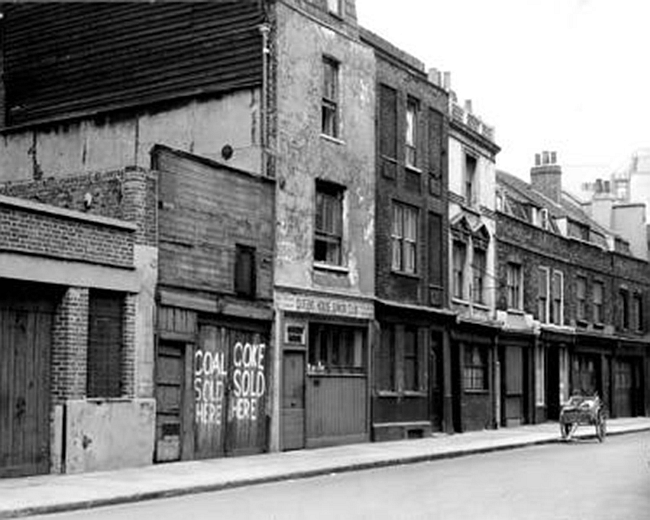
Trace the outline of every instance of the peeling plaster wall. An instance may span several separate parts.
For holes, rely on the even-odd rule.
[[[374,152],[375,64],[373,51],[352,37],[324,26],[284,3],[277,3],[277,10],[277,157],[277,172],[276,285],[317,289],[328,288],[352,294],[370,295],[374,294]],[[344,206],[344,265],[349,272],[336,274],[313,270],[315,198],[315,182],[317,178],[335,182],[346,187]],[[340,142],[321,136],[321,115],[323,55],[339,61],[339,88]]]
[[[259,172],[261,160],[259,128],[259,89],[248,89],[210,100],[197,100],[146,112],[141,109],[134,109],[124,113],[98,116],[74,122],[57,123],[38,128],[7,132],[0,141],[0,181],[27,180],[40,177],[77,175],[82,172],[115,169],[136,165],[148,168],[150,164],[150,150],[156,144],[162,144],[224,162],[221,153],[222,147],[228,143],[235,151],[228,164],[248,171]]]
[[[66,428],[65,473],[75,473],[151,465],[153,458],[155,419],[155,402],[152,398],[124,401],[67,401],[66,406]]]

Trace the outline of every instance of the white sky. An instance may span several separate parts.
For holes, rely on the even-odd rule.
[[[495,128],[497,144],[503,149],[497,157],[497,167],[528,180],[535,152],[555,149],[563,169],[565,187],[576,192],[580,183],[608,174],[624,166],[635,149],[650,146],[650,0],[436,0],[357,0],[357,14],[360,23],[424,62],[427,67],[451,72],[451,84],[462,106],[466,98],[472,100],[474,113]]]

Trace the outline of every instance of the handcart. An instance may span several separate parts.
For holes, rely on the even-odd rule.
[[[606,435],[606,413],[604,404],[598,395],[590,396],[585,396],[573,395],[562,407],[560,414],[560,428],[562,439],[569,441],[579,425],[591,425],[595,426],[596,436],[599,442],[604,442]]]

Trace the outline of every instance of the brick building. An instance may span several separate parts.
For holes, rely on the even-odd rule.
[[[473,111],[469,99],[462,108],[457,102],[456,95],[452,92],[448,107],[450,119],[449,144],[449,229],[448,233],[450,269],[448,278],[450,287],[451,307],[457,318],[451,333],[451,354],[453,429],[457,431],[491,428],[496,424],[502,384],[497,366],[504,356],[511,358],[509,349],[497,349],[497,337],[500,327],[495,318],[496,244],[495,202],[494,197],[496,156],[500,149],[495,142],[493,128],[484,123]]]
[[[522,352],[524,370],[522,383],[529,393],[524,407],[526,421],[534,422],[558,418],[560,405],[575,391],[589,393],[598,392],[605,400],[612,417],[643,415],[648,413],[648,354],[650,346],[646,315],[650,288],[648,263],[631,255],[628,244],[589,218],[580,207],[561,187],[561,170],[554,153],[544,152],[531,171],[531,185],[505,172],[497,172],[497,231],[500,289],[497,302],[498,314],[505,327],[499,343],[517,336]]]
[[[447,117],[448,93],[441,87],[430,82],[423,63],[365,29],[361,39],[373,48],[377,59],[375,231],[375,270],[377,338],[375,344],[373,394],[373,435],[376,440],[426,436],[445,427],[445,411],[449,411],[450,373],[445,373],[445,360],[450,357],[448,331],[452,316],[448,307],[447,276],[447,244],[444,231],[447,227],[447,162],[446,158],[448,123]]]
[[[156,268],[155,179],[147,171],[137,168],[63,178],[0,184],[0,324],[2,376],[0,380],[0,477],[52,472],[76,472],[146,464],[151,461],[155,407],[153,397],[153,282]],[[131,433],[127,439],[123,434],[126,428]]]

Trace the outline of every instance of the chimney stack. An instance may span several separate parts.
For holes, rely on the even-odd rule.
[[[438,69],[434,68],[430,68],[428,72],[428,77],[429,81],[435,85],[440,87],[441,86],[441,73]]]
[[[532,187],[542,193],[555,202],[560,202],[562,193],[561,168],[557,161],[557,153],[554,151],[544,151],[535,155],[535,166],[532,167],[530,173]]]

